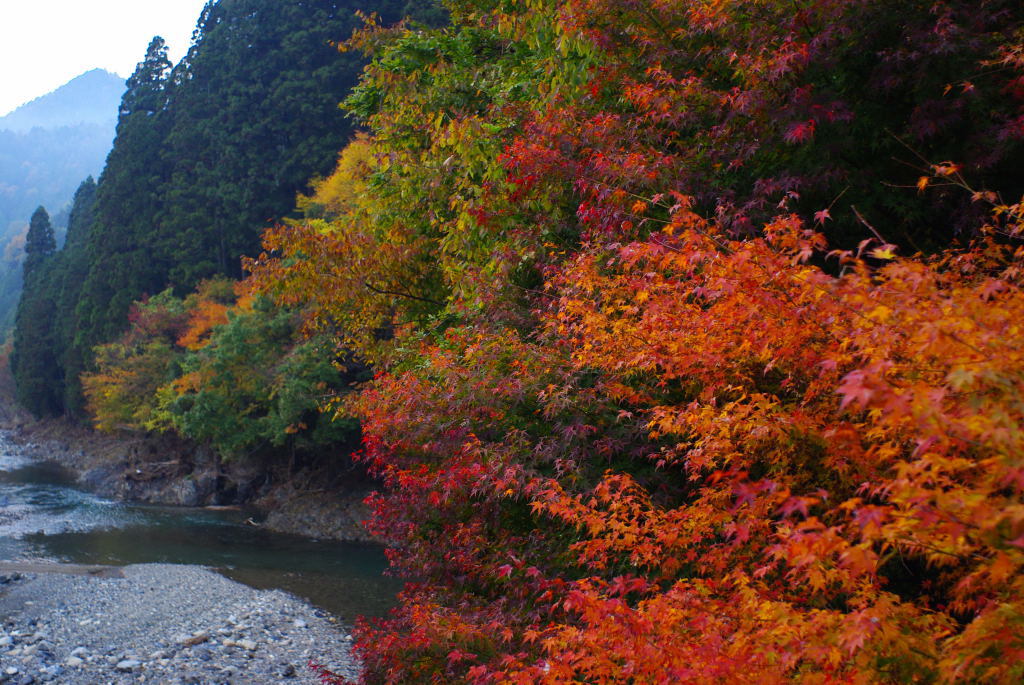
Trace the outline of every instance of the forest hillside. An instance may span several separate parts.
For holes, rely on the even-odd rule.
[[[258,0],[223,0],[208,6],[194,50],[172,71],[155,41],[122,103],[117,144],[95,194],[81,263],[53,252],[41,229],[35,296],[22,298],[18,335],[54,340],[60,375],[41,381],[25,353],[38,343],[15,339],[15,377],[24,402],[43,412],[86,410],[97,429],[169,432],[212,446],[227,461],[301,453],[356,460],[380,482],[369,526],[387,544],[392,571],[410,580],[389,620],[359,622],[357,645],[366,683],[866,683],[1012,683],[1024,680],[1024,173],[1024,8],[1015,1],[751,0],[446,0],[449,22],[366,23],[337,51],[314,51],[328,15],[307,26],[319,3],[259,4]],[[298,87],[304,76],[364,57],[366,68],[339,78],[337,90]],[[40,311],[57,311],[58,330],[29,332]],[[264,38],[257,74],[242,56]],[[71,299],[56,295],[58,282],[85,284]],[[139,163],[140,150],[162,150],[156,163]],[[203,153],[218,149],[222,174]],[[345,125],[329,99],[344,99]],[[321,64],[290,70],[298,56]],[[264,9],[275,22],[255,30]]]
[[[40,205],[52,211],[58,240],[62,242],[69,208],[76,187],[87,177],[100,175],[114,136],[118,104],[125,89],[124,79],[98,68],[81,75],[51,93],[44,95],[0,118],[0,330],[6,334],[12,327],[22,283],[22,265],[25,236],[32,213]]]

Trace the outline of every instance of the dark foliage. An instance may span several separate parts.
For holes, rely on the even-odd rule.
[[[54,303],[52,296],[43,285],[45,269],[56,251],[56,241],[48,213],[40,206],[32,216],[26,239],[24,269],[24,288],[16,318],[17,325],[11,358],[11,364],[19,402],[37,416],[55,412],[59,403],[56,395],[55,360],[53,354],[53,326]]]

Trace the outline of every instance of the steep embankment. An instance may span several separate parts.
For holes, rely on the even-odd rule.
[[[127,501],[184,506],[217,506],[248,505],[256,509],[262,525],[274,531],[338,540],[364,541],[372,539],[362,524],[368,514],[362,501],[370,489],[366,484],[334,488],[315,487],[313,474],[299,474],[286,481],[277,481],[258,464],[221,463],[209,449],[167,436],[104,435],[62,420],[25,420],[19,411],[4,407],[0,424],[10,438],[26,454],[35,458],[55,461],[75,472],[82,487],[106,497]],[[6,419],[11,416],[20,417],[12,422]]]

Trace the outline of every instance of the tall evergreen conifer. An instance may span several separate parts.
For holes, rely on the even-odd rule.
[[[56,251],[56,241],[48,213],[40,206],[33,214],[26,239],[24,269],[24,287],[17,311],[11,365],[16,385],[16,399],[36,416],[59,412],[59,372],[54,353],[54,299],[45,284],[46,267]]]
[[[144,292],[158,292],[163,284],[154,274],[147,238],[163,209],[166,164],[161,154],[170,121],[166,110],[170,92],[168,76],[171,67],[163,38],[155,37],[150,43],[145,57],[127,83],[128,87],[121,104],[115,142],[97,188],[94,224],[83,241],[89,267],[79,293],[69,291],[66,296],[74,299],[81,334],[76,339],[77,353],[85,357],[93,346],[117,333],[131,302]]]
[[[55,337],[55,348],[62,375],[62,410],[69,416],[78,417],[84,414],[79,376],[85,365],[81,346],[74,344],[79,327],[76,305],[81,288],[89,269],[88,256],[84,248],[94,221],[97,185],[93,178],[89,177],[80,186],[75,195],[68,222],[67,234],[64,249],[58,253],[51,270],[52,275],[48,284],[56,300],[55,322],[57,330]]]
[[[56,240],[49,216],[44,207],[40,206],[36,209],[31,218],[29,229],[26,236],[24,269],[26,284],[38,270],[40,265],[46,261],[56,250]]]

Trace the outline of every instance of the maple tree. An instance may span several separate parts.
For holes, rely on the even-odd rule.
[[[1020,12],[1008,3],[925,3],[899,7],[871,2],[579,2],[449,3],[456,27],[439,33],[370,29],[356,40],[376,57],[350,104],[371,130],[342,156],[364,162],[338,166],[359,188],[312,222],[271,232],[255,275],[264,288],[289,302],[312,302],[310,327],[331,331],[378,364],[377,376],[347,407],[363,420],[365,459],[389,487],[374,499],[373,529],[387,540],[393,568],[414,578],[392,620],[361,624],[359,646],[366,682],[852,682],[1011,681],[1021,677],[1020,571],[1024,525],[1020,473],[1020,228],[1020,176],[1005,173],[1021,145]],[[947,247],[953,236],[975,243],[964,250]]]
[[[305,217],[268,231],[248,285],[303,322],[322,359],[341,348],[374,365],[374,377],[355,394],[337,393],[335,412],[361,421],[364,461],[385,486],[372,500],[371,529],[387,542],[392,569],[411,578],[391,619],[359,623],[357,647],[368,683],[441,682],[1014,682],[1024,678],[1024,431],[1023,283],[1024,181],[1012,166],[1024,143],[1024,17],[1016,3],[732,0],[531,0],[522,3],[449,1],[451,28],[369,26],[348,44],[373,58],[346,106],[367,128],[341,152],[336,170],[298,203]],[[246,400],[248,384],[275,365],[274,353],[238,355],[250,313],[207,307],[191,316],[189,372],[168,387],[182,410]],[[234,409],[196,414],[192,430],[214,441]]]

